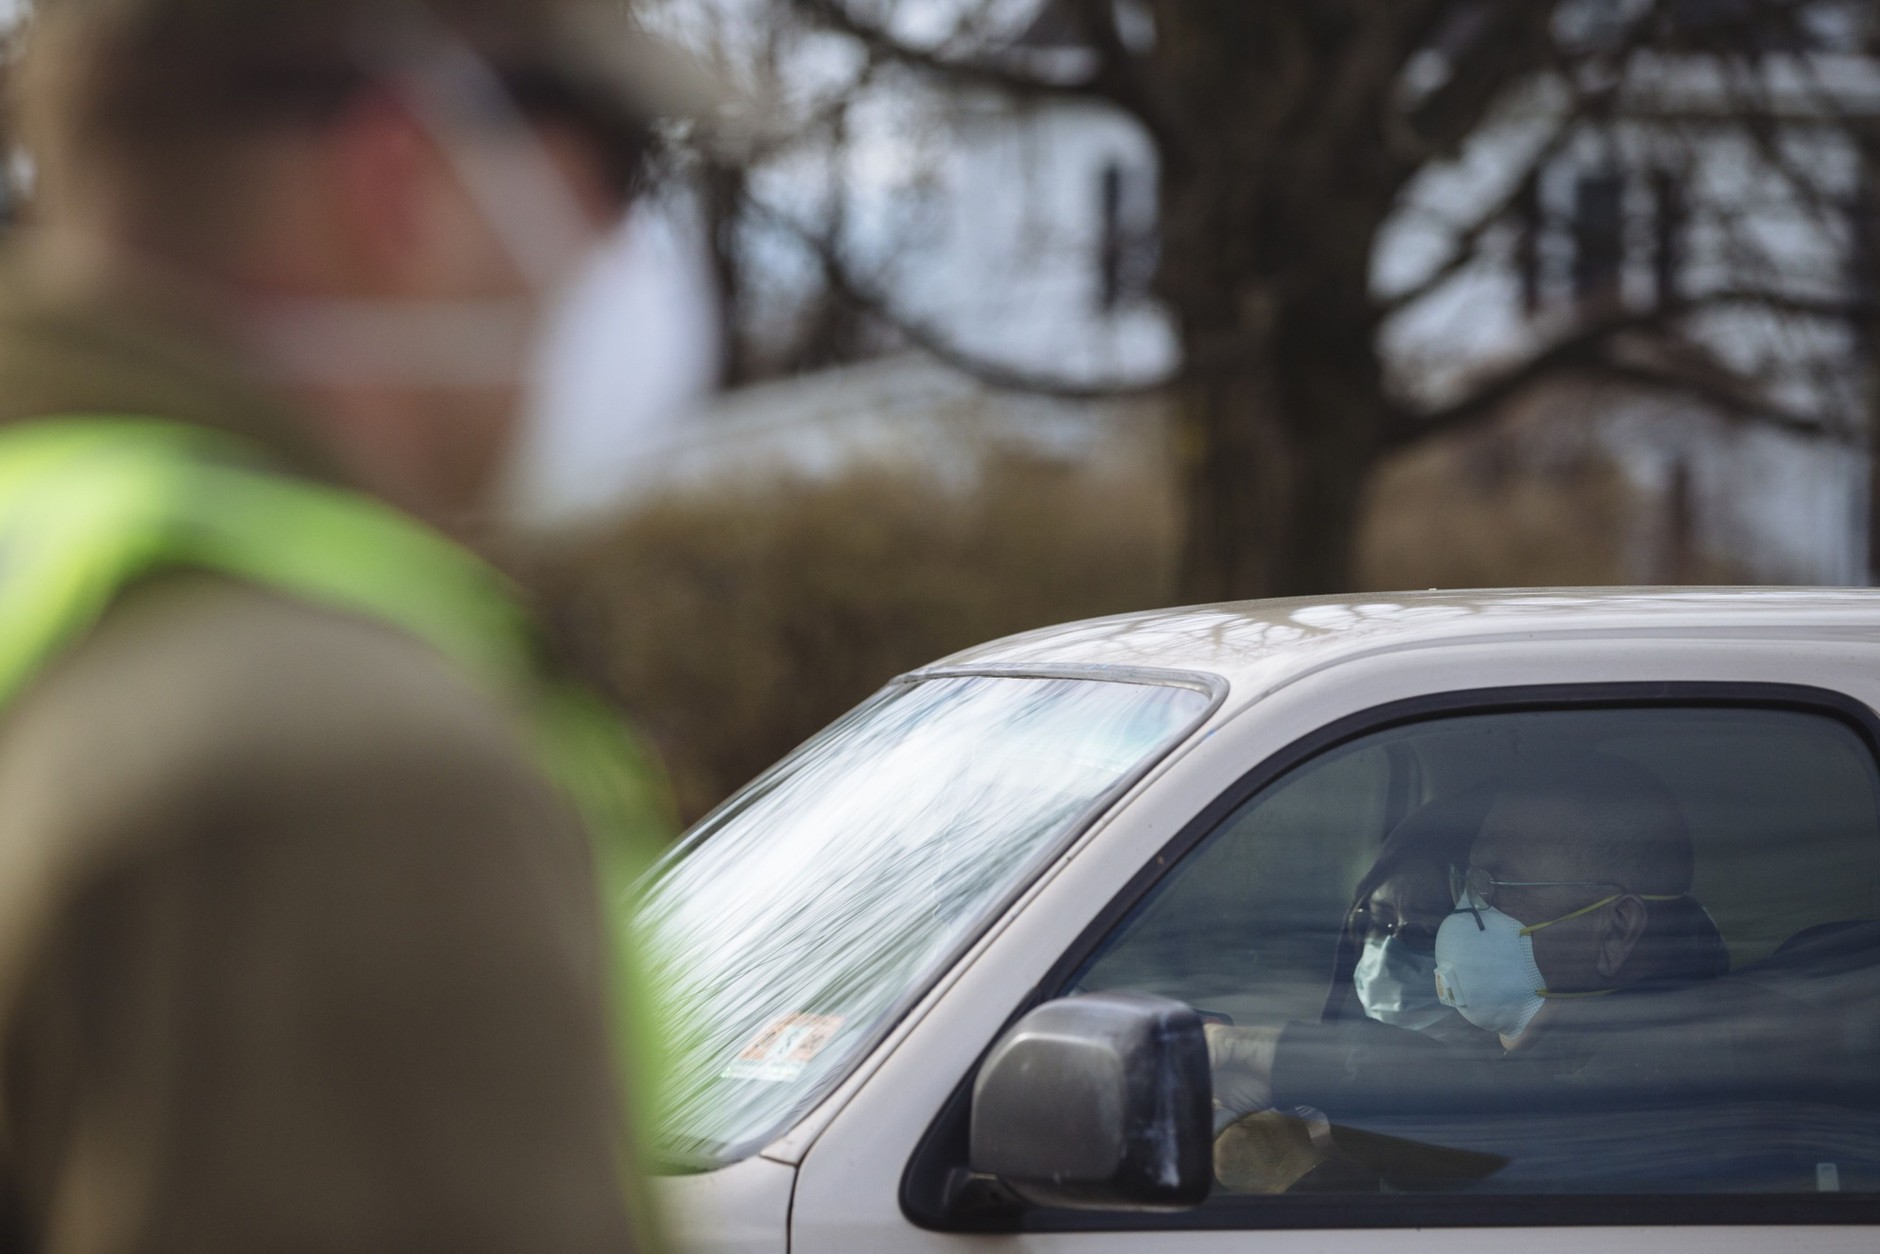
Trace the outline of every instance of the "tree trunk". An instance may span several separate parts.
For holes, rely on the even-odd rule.
[[[1389,409],[1375,343],[1368,284],[1376,216],[1307,225],[1280,207],[1222,216],[1215,211],[1221,196],[1203,184],[1170,189],[1160,288],[1178,324],[1192,378],[1182,394],[1177,428],[1184,493],[1183,597],[1197,602],[1351,591],[1355,567],[1354,549],[1365,488],[1384,448]]]
[[[1384,406],[1368,344],[1354,349],[1349,357],[1302,349],[1297,337],[1273,329],[1243,328],[1237,338],[1237,361],[1209,371],[1184,390],[1177,426],[1184,492],[1181,596],[1192,603],[1353,591],[1356,537],[1365,489],[1378,459]]]
[[[731,389],[753,381],[755,372],[747,334],[745,311],[745,255],[741,232],[748,174],[743,168],[713,160],[703,165],[699,180],[701,207],[707,235],[708,253],[721,330],[720,386]]]
[[[1389,413],[1376,346],[1370,270],[1377,237],[1402,180],[1369,113],[1357,109],[1349,131],[1329,136],[1316,128],[1323,111],[1313,93],[1347,43],[1339,31],[1319,31],[1310,18],[1282,22],[1271,8],[1233,0],[1190,0],[1160,6],[1155,77],[1168,88],[1175,123],[1191,138],[1164,161],[1158,294],[1174,316],[1189,371],[1177,423],[1185,521],[1180,594],[1197,602],[1352,591],[1354,549],[1365,486],[1384,449]]]

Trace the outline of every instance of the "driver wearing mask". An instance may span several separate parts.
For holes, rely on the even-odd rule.
[[[1466,859],[1449,872],[1453,905],[1435,933],[1432,955],[1436,996],[1476,1029],[1474,1047],[1421,1032],[1390,1031],[1336,1012],[1337,994],[1324,1022],[1277,1027],[1208,1027],[1218,1098],[1240,1112],[1268,1109],[1321,1111],[1333,1124],[1379,1116],[1456,1116],[1513,1109],[1579,1111],[1598,1106],[1675,1105],[1734,1094],[1767,1098],[1768,1050],[1807,1048],[1806,1011],[1722,980],[1729,963],[1717,926],[1688,894],[1693,876],[1693,846],[1680,809],[1663,785],[1642,769],[1606,755],[1581,753],[1524,772],[1499,786]],[[1393,969],[1381,945],[1371,967],[1382,974]],[[1412,1008],[1406,1000],[1389,1011],[1401,1020]]]
[[[1490,798],[1476,791],[1423,807],[1392,829],[1372,866],[1356,886],[1324,1014],[1326,1020],[1364,1017],[1381,1024],[1454,1041],[1482,1035],[1439,998],[1436,985],[1435,943],[1440,927],[1453,908],[1448,868],[1465,861]]]
[[[1366,1017],[1386,1025],[1427,1032],[1456,1017],[1435,992],[1435,937],[1442,915],[1435,926],[1428,921],[1429,905],[1440,897],[1448,904],[1441,865],[1432,861],[1407,865],[1378,885],[1354,912],[1350,926],[1361,935],[1361,952],[1352,975],[1352,988]]]
[[[1390,1041],[1425,1037],[1478,1053],[1493,1039],[1441,1002],[1436,989],[1435,938],[1453,907],[1447,868],[1466,859],[1492,794],[1478,789],[1422,807],[1391,830],[1372,865],[1358,882],[1340,940],[1322,1020],[1388,1048]],[[1216,1075],[1216,1172],[1224,1187],[1236,1192],[1275,1193],[1305,1187],[1308,1176],[1316,1185],[1349,1188],[1355,1181],[1349,1166],[1330,1158],[1307,1121],[1264,1108],[1270,1100],[1270,1080],[1262,1073],[1222,1071]],[[1258,1028],[1238,1036],[1210,1035],[1214,1047],[1261,1038]]]

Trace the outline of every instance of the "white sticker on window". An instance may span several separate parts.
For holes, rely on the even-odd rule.
[[[839,1016],[792,1014],[775,1020],[754,1038],[722,1073],[724,1078],[782,1082],[796,1080],[843,1027],[844,1019]]]

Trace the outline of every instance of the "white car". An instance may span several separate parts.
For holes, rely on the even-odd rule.
[[[703,822],[653,878],[643,914],[671,998],[676,1061],[658,1187],[684,1250],[784,1254],[1358,1251],[1880,1251],[1880,594],[1858,591],[1487,592],[1262,603],[1151,613],[1045,630],[973,650],[901,679],[780,764]]]

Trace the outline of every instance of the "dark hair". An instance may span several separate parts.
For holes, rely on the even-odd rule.
[[[1411,862],[1428,861],[1443,869],[1466,864],[1470,850],[1496,794],[1492,787],[1478,786],[1453,796],[1431,802],[1411,813],[1388,833],[1373,863],[1354,888],[1352,906],[1355,911],[1383,884]]]
[[[1445,870],[1449,865],[1463,865],[1497,791],[1492,785],[1480,785],[1424,805],[1399,822],[1386,836],[1370,868],[1358,879],[1334,960],[1333,976],[1324,1013],[1326,1020],[1352,1016],[1352,978],[1364,939],[1359,923],[1374,891],[1412,863],[1427,862]]]

